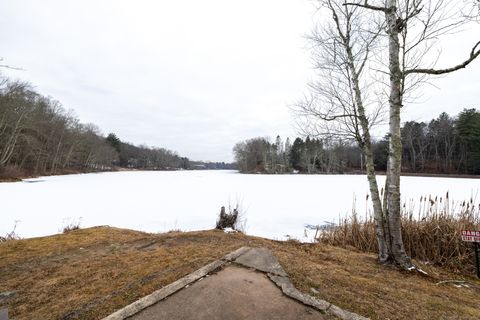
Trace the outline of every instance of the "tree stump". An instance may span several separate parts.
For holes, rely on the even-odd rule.
[[[232,228],[234,231],[237,220],[238,216],[238,210],[234,209],[232,213],[226,213],[225,207],[223,206],[222,205],[221,210],[216,225],[216,229],[220,229],[223,230],[226,228]]]

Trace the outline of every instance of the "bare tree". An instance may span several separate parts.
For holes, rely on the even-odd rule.
[[[26,83],[16,82],[8,83],[1,93],[0,110],[0,167],[8,164],[14,153],[21,138],[27,122],[27,117],[32,111],[32,106],[36,97],[36,94],[32,92],[30,87]]]
[[[364,154],[368,181],[373,205],[380,261],[388,261],[388,245],[386,241],[382,205],[377,181],[375,173],[370,129],[382,119],[382,105],[375,99],[370,99],[368,94],[372,94],[375,88],[367,74],[372,52],[377,45],[379,36],[378,25],[375,21],[367,21],[368,17],[357,8],[344,6],[342,2],[335,0],[324,0],[319,2],[322,8],[327,10],[323,13],[332,15],[332,20],[325,23],[322,27],[315,30],[311,38],[314,51],[314,57],[319,77],[318,81],[310,84],[312,95],[294,107],[294,111],[300,127],[305,133],[320,136],[329,136],[340,137],[355,140]]]
[[[385,21],[385,32],[388,43],[388,74],[390,78],[389,89],[389,155],[388,159],[385,215],[388,222],[388,232],[390,239],[390,250],[391,258],[398,264],[406,268],[412,268],[411,262],[405,251],[401,234],[400,211],[400,182],[402,147],[400,126],[401,122],[400,112],[404,101],[404,97],[408,90],[415,89],[419,83],[424,81],[424,76],[446,74],[464,68],[480,55],[480,40],[475,43],[467,59],[451,67],[435,69],[435,61],[430,61],[427,67],[422,66],[426,61],[431,50],[437,46],[439,37],[446,34],[457,31],[459,27],[467,23],[477,16],[474,2],[438,0],[387,0],[378,5],[371,4],[366,0],[361,2],[345,3],[345,6],[358,7],[369,10],[372,15],[378,12],[383,13]]]
[[[321,33],[315,33],[313,38],[317,49],[315,59],[320,63],[316,67],[322,70],[320,82],[312,86],[313,95],[297,108],[298,119],[309,118],[320,119],[323,132],[318,130],[318,124],[307,121],[301,124],[306,131],[354,138],[364,151],[372,196],[379,248],[379,257],[381,261],[391,261],[407,269],[414,267],[405,251],[401,234],[400,211],[400,181],[402,150],[400,112],[404,102],[410,98],[414,99],[412,92],[431,75],[442,75],[464,68],[480,55],[480,40],[475,43],[466,59],[451,67],[436,69],[435,65],[438,58],[432,54],[432,50],[438,48],[439,43],[438,39],[443,35],[458,31],[460,27],[478,17],[478,3],[464,0],[451,1],[443,0],[390,0],[370,2],[366,0],[350,2],[339,0],[319,0],[320,4],[332,12],[334,22],[322,27]],[[368,79],[374,77],[373,71],[388,77],[388,81],[385,85],[386,92],[383,101],[388,101],[389,111],[389,147],[385,193],[383,207],[379,209],[378,189],[374,173],[369,130],[378,118],[378,112],[369,115],[365,112],[369,95],[364,92],[371,92],[375,87]]]

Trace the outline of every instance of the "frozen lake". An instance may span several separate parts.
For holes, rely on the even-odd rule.
[[[44,177],[15,183],[0,183],[0,236],[10,231],[17,220],[17,233],[22,237],[42,236],[60,232],[63,226],[73,220],[81,219],[81,227],[104,225],[154,232],[162,232],[174,229],[186,231],[213,228],[221,206],[240,204],[245,217],[247,234],[277,239],[285,239],[287,235],[305,241],[305,224],[322,224],[326,221],[334,222],[352,210],[353,198],[357,197],[357,207],[360,215],[365,215],[365,197],[368,192],[367,178],[362,175],[246,175],[231,171],[174,171],[170,172],[133,171]],[[402,200],[419,199],[421,195],[443,196],[449,191],[451,200],[465,200],[476,196],[480,183],[479,179],[423,177],[402,177]],[[379,180],[382,186],[384,179],[382,175]]]

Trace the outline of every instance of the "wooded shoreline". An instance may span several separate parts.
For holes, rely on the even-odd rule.
[[[84,169],[72,170],[66,170],[52,174],[24,174],[19,176],[9,177],[0,177],[0,183],[13,182],[19,182],[25,179],[32,179],[41,177],[56,176],[70,175],[94,173],[114,172],[131,171],[180,171],[185,170],[189,171],[202,170],[231,170],[229,169],[178,169],[174,168],[170,169],[147,169],[125,168],[120,167],[107,170],[90,170]],[[480,179],[480,175],[464,174],[453,174],[431,173],[422,173],[402,172],[401,176],[427,177],[450,178]],[[336,173],[326,173],[322,172],[312,173],[304,173],[300,172],[296,173],[279,173],[257,172],[239,172],[240,174],[265,175],[365,175],[365,172],[357,171],[350,171],[352,172]],[[377,175],[380,176],[387,174],[384,172],[378,172]]]

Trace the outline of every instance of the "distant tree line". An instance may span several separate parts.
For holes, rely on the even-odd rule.
[[[480,174],[480,112],[475,109],[464,109],[455,119],[444,113],[427,123],[412,121],[406,122],[401,129],[403,146],[403,171],[415,173],[474,174]],[[233,150],[236,163],[240,172],[281,173],[290,173],[294,171],[305,173],[340,173],[360,171],[364,169],[364,157],[360,148],[350,141],[331,138],[296,138],[292,144],[288,137],[284,143],[279,135],[272,143],[269,138],[259,137],[250,139],[236,144]],[[388,154],[388,135],[382,139],[373,142],[373,153],[376,170],[386,170]]]
[[[294,171],[304,173],[341,173],[361,168],[360,151],[354,145],[340,140],[324,139],[317,139],[308,137],[304,140],[298,137],[292,143],[288,137],[284,143],[279,135],[272,144],[269,138],[261,137],[253,138],[236,144],[233,150],[238,169],[242,172],[249,173],[290,173]]]
[[[92,124],[83,124],[74,116],[63,108],[59,102],[39,94],[28,83],[0,79],[0,171],[9,166],[30,174],[52,174],[69,169],[103,169],[110,168],[113,162],[118,159],[118,155],[112,147],[106,143],[98,128]]]
[[[113,133],[110,133],[105,139],[108,145],[115,150],[118,157],[112,160],[113,165],[126,168],[143,169],[165,170],[181,168],[185,169],[189,168],[189,159],[187,158],[178,156],[175,152],[164,148],[151,148],[144,145],[136,146],[129,143],[123,142]]]
[[[59,102],[36,92],[28,83],[0,78],[0,178],[18,178],[19,176],[53,174],[72,172],[110,170],[116,167],[163,170],[206,168],[210,169],[225,168],[230,164],[214,163],[192,162],[187,158],[178,156],[175,152],[162,148],[152,148],[145,146],[137,146],[122,141],[113,133],[105,137],[97,126],[90,124],[83,124],[70,112],[65,110]]]
[[[118,154],[118,159],[114,160],[113,164],[120,167],[140,169],[159,170],[192,169],[198,170],[207,169],[234,169],[235,165],[230,163],[220,162],[213,162],[193,161],[186,157],[177,156],[176,152],[163,148],[149,147],[144,145],[136,146],[129,143],[123,142],[113,133],[109,133],[105,140]]]

